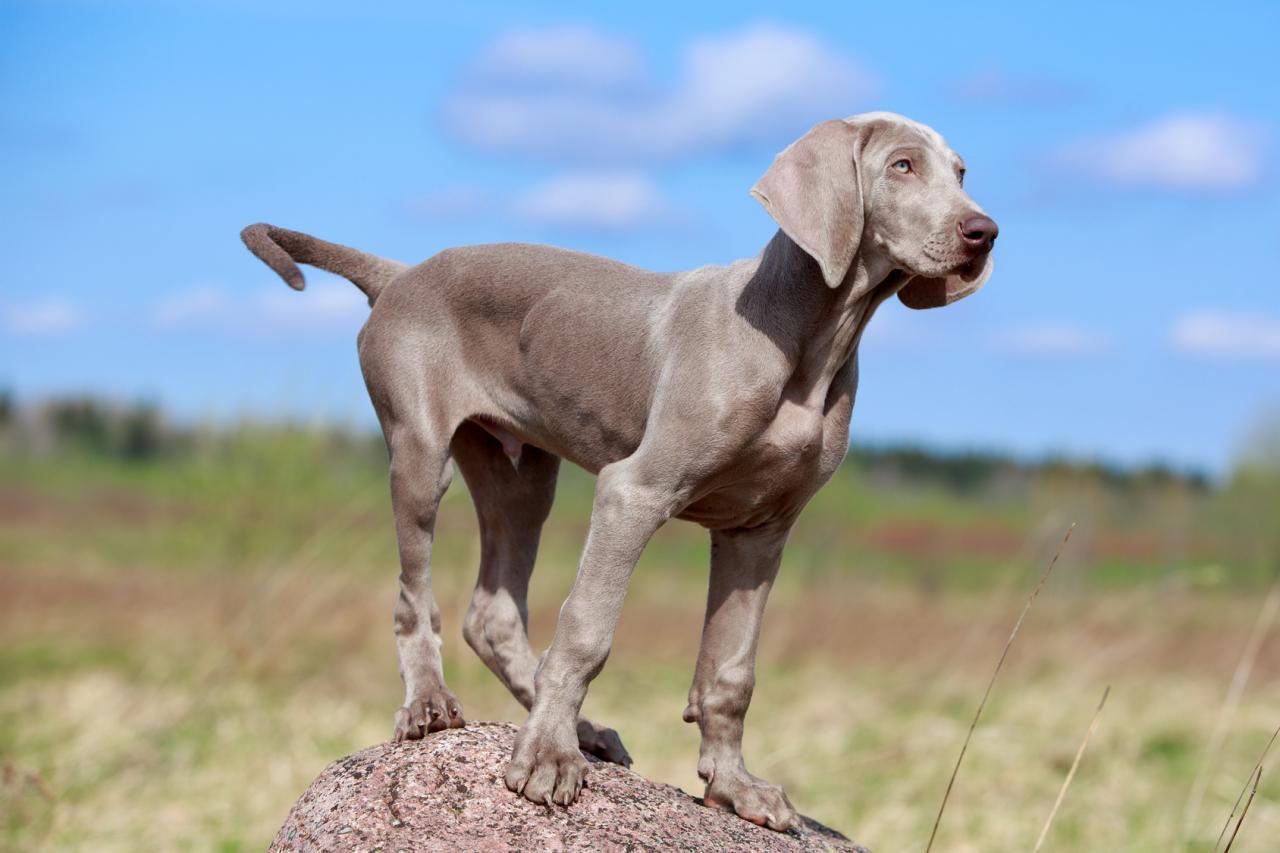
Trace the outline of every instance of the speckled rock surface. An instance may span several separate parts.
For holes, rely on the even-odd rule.
[[[507,791],[502,780],[517,728],[509,723],[468,723],[467,728],[442,731],[417,742],[379,744],[329,765],[295,804],[272,844],[271,851],[562,851],[866,851],[834,831],[806,818],[803,827],[782,834],[752,825],[735,815],[707,807],[676,787],[649,782],[635,772],[591,758],[589,786],[569,809],[536,805]]]

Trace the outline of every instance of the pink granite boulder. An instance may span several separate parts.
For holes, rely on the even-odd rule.
[[[701,801],[672,786],[653,783],[626,768],[592,759],[589,786],[569,809],[536,805],[507,791],[502,780],[517,728],[509,723],[469,723],[465,728],[438,732],[421,741],[379,744],[330,764],[294,805],[271,846],[271,851],[517,851],[540,850],[571,851],[866,851],[840,834],[806,818],[801,827],[782,834],[758,827],[732,814],[704,806]]]

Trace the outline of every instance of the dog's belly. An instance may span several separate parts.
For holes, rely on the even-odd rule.
[[[587,289],[573,291],[562,288],[546,295],[526,317],[519,333],[519,369],[512,384],[521,400],[511,417],[528,428],[529,440],[595,474],[606,465],[631,455],[645,433],[656,369],[648,353],[643,329],[656,294],[632,292],[622,305],[615,295]],[[585,318],[612,317],[611,323]]]

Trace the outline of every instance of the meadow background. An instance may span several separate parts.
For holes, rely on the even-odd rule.
[[[555,243],[666,271],[754,256],[776,229],[747,191],[779,150],[818,120],[883,108],[930,123],[967,161],[967,188],[1002,226],[992,281],[980,294],[939,312],[884,305],[864,336],[851,456],[799,521],[767,614],[745,752],[752,771],[786,786],[798,808],[880,852],[922,849],[968,725],[1019,610],[1071,523],[1074,534],[1017,639],[963,764],[935,851],[1030,850],[1105,687],[1111,695],[1045,850],[1209,851],[1280,717],[1280,292],[1279,5],[1271,2],[986,4],[744,1],[688,4],[332,2],[328,0],[13,0],[0,4],[0,821],[0,849],[262,849],[296,797],[329,761],[387,737],[400,696],[391,626],[397,572],[383,450],[352,347],[368,307],[351,285],[309,270],[307,293],[291,293],[236,238],[244,225],[263,220],[410,262],[452,245],[503,240]],[[613,653],[586,710],[619,729],[642,773],[698,793],[696,730],[680,721],[701,625],[708,557],[702,530],[679,522],[661,530],[637,569]],[[462,478],[456,478],[438,524],[435,583],[444,614],[447,675],[471,719],[521,720],[521,713],[458,633],[480,554]],[[531,592],[533,645],[546,645],[587,529],[592,479],[566,465]],[[1280,848],[1280,748],[1274,749],[1234,852]]]
[[[786,786],[798,807],[878,850],[922,849],[960,744],[1018,611],[1072,521],[1079,524],[1016,642],[965,761],[938,840],[939,850],[1030,849],[1105,685],[1112,696],[1055,825],[1048,849],[1162,851],[1179,848],[1189,819],[1188,850],[1209,851],[1280,712],[1280,630],[1258,631],[1280,603],[1274,580],[1280,561],[1280,425],[1272,424],[1221,482],[1159,468],[1122,470],[1058,459],[1029,463],[994,456],[933,454],[907,448],[856,448],[795,530],[766,622],[745,750],[752,770]],[[397,572],[382,441],[376,433],[310,424],[253,423],[178,430],[151,407],[113,408],[92,400],[66,400],[35,407],[4,405],[0,449],[0,744],[4,843],[12,849],[258,849],[270,839],[293,800],[329,761],[387,737],[400,694],[390,622]],[[588,697],[587,712],[618,728],[643,774],[698,794],[696,728],[680,722],[702,619],[708,547],[701,528],[675,522],[659,532],[636,571],[612,657]],[[447,674],[472,719],[522,720],[522,710],[467,648],[459,632],[479,558],[475,518],[459,477],[439,516],[434,575],[444,618]],[[570,582],[589,516],[591,479],[566,468],[546,531],[531,596],[531,636],[543,648]],[[1280,776],[1267,774],[1234,850],[1271,851],[1280,832]],[[1226,707],[1229,686],[1242,663],[1252,668],[1236,703]],[[1204,800],[1191,816],[1189,798],[1200,783]]]

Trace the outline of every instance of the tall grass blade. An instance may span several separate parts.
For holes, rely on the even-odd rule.
[[[1230,839],[1224,849],[1224,853],[1229,853],[1256,793],[1261,779],[1261,767],[1252,776],[1253,782],[1252,789],[1234,829]]]
[[[1069,788],[1090,739],[1097,727],[1101,713],[1109,695],[1110,686],[1106,686],[1104,692],[1084,737],[1076,753],[1073,761],[1032,852],[1038,853],[1047,837],[1052,824]]]
[[[1072,523],[1038,583],[1032,590],[1022,611],[1014,625],[990,679],[963,743],[961,750],[945,791],[924,853],[930,853],[934,844],[943,814],[968,746],[990,695],[996,679],[1004,664],[1010,649],[1028,612],[1049,578],[1063,550],[1076,526]]]
[[[1206,794],[1213,767],[1221,750],[1264,640],[1280,612],[1280,575],[1277,575],[1261,607],[1234,673],[1227,694],[1221,707],[1207,745],[1204,760],[1193,783],[1185,809],[1180,848],[1185,850],[1188,845]]]
[[[1221,843],[1242,800],[1249,788],[1249,780],[1261,773],[1262,765],[1271,747],[1280,734],[1280,727],[1279,725],[1268,741],[1254,766],[1253,770],[1233,805],[1232,809],[1215,843],[1212,853],[1217,853],[1218,847]]]

